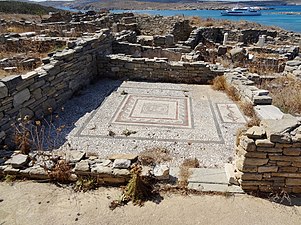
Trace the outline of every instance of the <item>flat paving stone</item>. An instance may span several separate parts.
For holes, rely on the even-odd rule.
[[[214,192],[231,193],[239,193],[243,194],[245,192],[240,188],[242,187],[234,185],[218,184],[198,183],[189,183],[188,186],[189,189],[193,189],[198,191],[209,192]]]
[[[258,118],[265,119],[272,119],[277,120],[282,118],[284,114],[279,108],[272,105],[259,105],[254,107],[256,114],[260,117]]]
[[[197,85],[162,83],[143,82],[100,80],[99,82],[89,87],[79,96],[66,103],[60,123],[65,125],[64,120],[68,121],[67,131],[62,131],[65,135],[61,140],[65,142],[60,149],[74,149],[92,151],[98,153],[102,158],[115,154],[138,154],[146,149],[159,148],[169,149],[172,159],[169,166],[179,166],[184,158],[197,158],[203,167],[222,167],[233,158],[236,130],[244,124],[244,117],[240,112],[233,101],[229,99],[225,93],[213,90],[210,85]],[[233,111],[233,116],[226,116]]]
[[[189,178],[188,177],[188,182],[190,183],[194,182],[201,183],[222,184],[228,184],[228,182],[225,170],[224,168],[190,168],[189,171],[191,174]]]

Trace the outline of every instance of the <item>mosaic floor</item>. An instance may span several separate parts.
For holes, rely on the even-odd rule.
[[[220,166],[231,158],[233,150],[233,145],[237,128],[242,126],[246,121],[236,105],[222,92],[213,91],[210,86],[135,82],[123,82],[116,90],[111,92],[104,100],[99,107],[81,118],[76,122],[76,126],[69,135],[68,140],[71,146],[77,148],[91,149],[105,155],[124,152],[130,153],[142,151],[146,148],[159,147],[163,147],[171,150],[173,155],[177,155],[181,159],[189,157],[199,157],[205,166]],[[222,154],[217,156],[220,151]],[[214,163],[214,158],[217,158]]]

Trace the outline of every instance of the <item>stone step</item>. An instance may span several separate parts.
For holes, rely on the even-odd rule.
[[[260,119],[273,119],[277,120],[282,118],[284,114],[283,114],[279,108],[272,105],[258,105],[254,107],[256,113]]]
[[[198,183],[189,183],[188,186],[189,189],[206,192],[214,192],[231,193],[238,193],[243,194],[244,192],[241,188],[240,186],[232,185],[220,184],[216,184]]]
[[[188,188],[200,191],[211,192],[221,192],[240,193],[244,193],[240,186],[232,185],[236,183],[234,179],[234,167],[230,164],[225,164],[225,168],[189,168],[190,175],[188,179]],[[177,182],[179,176],[180,168],[176,167],[171,167],[170,170],[171,181]]]

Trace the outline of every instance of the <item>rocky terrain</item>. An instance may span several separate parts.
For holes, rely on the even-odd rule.
[[[58,3],[56,2],[42,2],[42,4],[53,6],[58,5],[64,5],[68,6],[72,8],[81,9],[89,9],[93,10],[106,9],[113,10],[111,9],[145,10],[155,9],[166,10],[183,10],[206,9],[218,10],[223,9],[228,9],[236,6],[236,3],[224,1],[202,1],[200,2],[192,0],[189,1],[167,0],[158,1],[154,0],[147,1],[141,0],[114,0],[110,1],[102,0],[97,1],[77,0],[77,1],[65,3],[63,2]],[[277,0],[275,1],[244,1],[239,4],[242,6],[265,6],[265,7],[278,5],[295,4],[299,4],[301,2],[292,0],[291,1],[281,0]]]

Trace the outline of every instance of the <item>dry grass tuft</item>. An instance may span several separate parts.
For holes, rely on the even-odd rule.
[[[266,82],[262,84],[261,84],[260,88],[266,89],[270,91],[270,95],[273,99],[273,105],[274,105],[280,108],[283,112],[292,114],[299,115],[301,114],[301,81],[294,78],[295,77],[291,77],[285,76],[287,77],[282,77],[274,79],[273,81]]]
[[[212,88],[215,90],[223,91],[226,90],[227,83],[226,80],[225,76],[218,76],[213,79]]]
[[[65,160],[61,160],[59,161],[58,161],[54,168],[49,174],[50,179],[51,179],[58,182],[64,183],[68,183],[70,181],[71,171],[71,167]]]
[[[188,179],[191,175],[191,172],[188,170],[191,168],[199,168],[200,165],[198,160],[195,158],[187,158],[189,159],[185,159],[180,167],[179,179],[178,183],[179,187],[187,187],[188,183]]]
[[[247,127],[258,126],[259,126],[260,122],[260,120],[256,114],[256,113],[254,109],[253,104],[249,102],[239,102],[239,106],[240,108],[246,116],[248,116],[250,119],[247,124]]]
[[[140,161],[142,165],[150,165],[159,164],[163,162],[171,161],[172,159],[171,155],[170,157],[170,152],[168,149],[160,147],[153,147],[155,148],[151,148],[147,149],[139,154],[139,161]]]
[[[212,88],[215,90],[221,91],[225,91],[229,98],[234,101],[239,101],[239,95],[236,89],[232,86],[227,83],[225,76],[219,76],[215,78],[214,78],[212,82]]]

